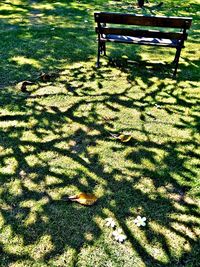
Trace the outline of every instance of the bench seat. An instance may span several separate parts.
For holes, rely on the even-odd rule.
[[[101,37],[101,41],[108,42],[112,42],[125,43],[147,45],[161,46],[172,47],[176,47],[179,45],[180,41],[181,40],[171,39],[158,38],[142,37],[135,37],[123,35],[119,35],[107,34],[109,35],[104,35]]]

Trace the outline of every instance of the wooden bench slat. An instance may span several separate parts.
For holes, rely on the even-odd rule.
[[[180,28],[184,28],[189,29],[191,25],[192,19],[193,18],[187,17],[170,17],[172,16],[167,17],[157,16],[153,16],[126,14],[117,13],[105,12],[96,12],[94,13],[95,19],[95,21],[101,23],[124,24],[129,25],[137,25],[150,26],[157,27]]]
[[[173,47],[177,47],[179,43],[178,40],[174,39],[175,40],[167,39],[154,38],[144,37],[135,37],[120,35],[107,35],[106,38],[101,38],[102,41],[111,42],[123,43],[136,44],[147,45],[158,46]]]
[[[184,39],[184,41],[187,37],[187,34],[184,35],[182,32],[168,32],[149,30],[138,30],[119,28],[114,28],[102,27],[100,28],[96,27],[96,32],[102,34],[122,35],[126,36],[141,37],[149,37],[156,38],[175,39]]]

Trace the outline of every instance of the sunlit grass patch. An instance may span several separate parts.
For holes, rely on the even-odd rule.
[[[26,64],[34,66],[36,68],[41,68],[41,66],[39,62],[39,61],[34,60],[36,59],[26,58],[22,56],[18,56],[16,57],[11,58],[11,62],[12,61],[19,65],[24,65]]]
[[[92,266],[139,266],[199,266],[199,177],[200,155],[199,144],[200,98],[198,72],[197,18],[199,14],[196,10],[199,1],[165,1],[160,9],[152,9],[156,2],[145,3],[145,9],[138,9],[133,1],[43,1],[16,1],[2,1],[0,40],[1,57],[0,125],[0,266]],[[108,57],[102,58],[102,65],[99,70],[95,66],[97,48],[93,17],[93,11],[106,10],[164,15],[194,15],[194,22],[180,60],[180,67],[176,80],[171,78],[171,62],[175,51],[156,50],[143,47],[109,44],[108,49]],[[78,203],[67,202],[67,197],[81,192],[94,193],[98,201],[91,207],[82,206]],[[126,238],[122,244],[113,237],[113,231],[121,228]],[[20,92],[24,80],[34,81],[35,85],[27,86],[27,93]],[[127,134],[131,136],[129,142],[123,142],[114,135]],[[111,217],[115,222],[115,228],[110,228],[105,225],[105,219]],[[144,226],[137,226],[134,221],[139,216],[146,219]],[[41,79],[41,73],[56,74],[47,81]]]

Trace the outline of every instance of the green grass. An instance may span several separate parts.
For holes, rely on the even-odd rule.
[[[199,28],[198,21],[200,13],[198,1],[172,1],[166,0],[160,9],[151,8],[157,2],[152,0],[144,9],[138,9],[133,1],[108,1],[104,0],[86,1],[47,1],[5,0],[0,3],[0,55],[0,223],[0,266],[35,266],[121,267],[160,266],[183,266],[192,267],[199,266],[200,256],[200,245],[199,241],[200,229],[200,189],[200,150],[199,145],[200,135]],[[97,47],[94,29],[93,13],[97,10],[104,10],[163,15],[193,16],[193,23],[185,48],[182,52],[177,79],[171,79],[172,69],[171,62],[176,51],[137,46],[108,45],[108,58],[102,58],[102,68],[95,69]],[[87,207],[62,201],[63,197],[81,192],[93,193],[99,198],[95,206]],[[57,77],[49,82],[39,82],[35,85],[27,87],[30,93],[20,93],[20,81],[37,79],[41,72],[57,72]],[[104,225],[106,217],[112,217],[127,236],[127,240],[122,244],[116,242],[112,236],[112,230]],[[132,139],[127,143],[122,143],[111,136],[108,132],[121,133],[131,133]],[[132,222],[138,215],[147,217],[147,227],[139,228]]]

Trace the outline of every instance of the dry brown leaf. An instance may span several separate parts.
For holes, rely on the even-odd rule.
[[[129,140],[133,137],[129,134],[116,134],[109,132],[112,137],[116,139],[118,139],[122,142],[126,142],[131,141]]]
[[[41,81],[46,82],[48,82],[52,79],[54,79],[59,76],[57,73],[52,73],[54,72],[50,73],[47,73],[44,72],[40,73],[39,77]]]
[[[122,142],[126,142],[130,141],[131,137],[131,135],[127,134],[120,134],[118,137],[118,139]]]
[[[27,92],[27,86],[29,85],[33,85],[36,83],[29,81],[23,81],[21,85],[21,91],[23,92]]]
[[[41,73],[39,77],[41,80],[41,81],[45,82],[50,81],[51,76],[47,73]]]
[[[74,201],[79,203],[83,205],[92,205],[97,201],[97,197],[93,194],[85,193],[80,193],[80,194],[73,196],[68,197],[68,198],[70,201]]]
[[[110,116],[103,116],[102,118],[106,121],[111,121],[115,120],[115,118]]]

